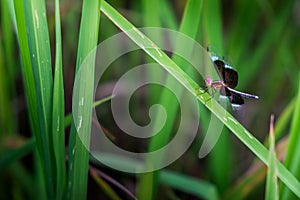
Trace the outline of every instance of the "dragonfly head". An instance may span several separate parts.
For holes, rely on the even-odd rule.
[[[206,87],[207,85],[208,87],[211,86],[212,82],[212,79],[209,77],[205,78]]]

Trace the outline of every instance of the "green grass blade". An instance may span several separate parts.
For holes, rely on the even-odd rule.
[[[233,20],[233,21],[231,26],[229,30],[230,32],[228,35],[228,42],[226,46],[229,54],[236,63],[234,64],[239,64],[241,61],[243,53],[248,52],[246,48],[249,48],[249,44],[251,41],[251,37],[253,37],[253,31],[249,31],[251,30],[255,30],[256,21],[260,16],[258,12],[259,11],[259,7],[258,2],[248,1],[235,1],[234,4],[234,10],[235,16],[240,16]]]
[[[16,161],[18,162],[13,163],[12,165],[7,171],[8,174],[13,174],[14,176],[14,186],[18,184],[17,188],[13,188],[12,192],[16,192],[13,194],[15,199],[23,199],[27,198],[30,199],[34,199],[36,196],[36,188],[32,186],[35,184],[32,175],[22,164],[23,163]],[[20,192],[19,195],[14,195],[18,192]],[[6,191],[5,191],[6,194],[10,192]],[[32,150],[34,147],[34,145],[32,145]],[[24,187],[24,190],[23,191],[19,189],[23,189]],[[9,199],[12,197],[11,196],[7,198]],[[5,197],[2,198],[5,199]]]
[[[167,185],[175,189],[185,192],[189,194],[192,194],[202,199],[216,200],[219,199],[218,195],[217,190],[214,185],[210,183],[181,174],[166,170],[162,170],[159,176],[160,183],[166,185]]]
[[[102,189],[111,200],[121,200],[121,199],[117,193],[113,190],[107,182],[105,182],[105,180],[97,174],[97,169],[95,169],[92,167],[90,167],[90,170],[89,170],[92,177],[99,187],[100,188]]]
[[[47,194],[48,198],[54,198],[54,184],[55,170],[54,172],[55,164],[53,154],[52,137],[51,133],[52,123],[52,86],[53,88],[52,71],[50,49],[50,45],[46,15],[45,2],[43,1],[34,0],[29,3],[24,3],[26,18],[26,25],[28,34],[28,38],[31,61],[33,72],[36,88],[36,93],[38,112],[38,119],[34,119],[39,122],[40,129],[38,134],[42,134],[43,153],[39,152],[45,163],[44,167],[46,179]]]
[[[14,1],[14,2],[16,13],[17,29],[19,37],[19,44],[21,53],[22,61],[23,68],[22,69],[26,95],[26,98],[28,106],[29,118],[33,132],[35,135],[38,147],[40,152],[42,152],[41,134],[37,134],[39,129],[38,121],[35,120],[38,118],[37,113],[36,92],[35,88],[33,72],[31,66],[31,61],[28,42],[28,38],[26,33],[26,29],[25,14],[23,3],[20,1]]]
[[[52,125],[52,129],[54,152],[56,164],[56,199],[64,199],[66,184],[66,160],[65,143],[64,120],[64,91],[63,80],[62,57],[62,45],[61,32],[60,15],[60,11],[59,0],[55,0],[55,16],[56,44],[55,67],[54,77],[53,94],[53,102]]]
[[[160,19],[162,23],[162,24],[166,24],[166,28],[169,28],[173,30],[178,30],[178,24],[174,11],[173,11],[169,1],[163,0],[164,1],[160,1],[160,8],[161,6],[160,13]]]
[[[292,122],[291,129],[289,137],[289,141],[288,148],[285,160],[284,162],[288,169],[299,179],[300,177],[300,137],[299,133],[300,129],[300,80],[299,78],[298,95],[296,101],[296,108],[295,106]],[[283,187],[281,199],[295,199],[294,195],[287,187]]]
[[[114,97],[112,96],[108,96],[104,98],[96,101],[94,102],[93,107],[96,107],[112,99]]]
[[[265,199],[268,200],[278,200],[278,192],[277,173],[276,158],[275,147],[274,128],[274,115],[271,116],[270,127],[270,131],[269,135],[270,141],[269,155],[269,159],[268,161],[269,163],[267,175],[267,181],[266,186]]]
[[[170,187],[186,193],[192,194],[201,199],[219,199],[218,191],[214,185],[206,181],[199,179],[194,178],[189,176],[168,170],[164,169],[160,171],[158,179],[159,183]],[[139,167],[143,165],[143,163],[136,160],[121,158],[113,154],[108,154],[106,155],[101,152],[101,157],[105,163],[111,163],[114,165],[118,165],[127,166],[128,168],[132,168]],[[91,162],[97,164],[101,165],[98,160],[91,157]],[[98,157],[96,151],[92,153],[94,153],[95,157]],[[135,174],[128,174],[133,176]]]
[[[3,112],[0,112],[0,132],[4,134],[10,134],[14,133],[18,130],[17,125],[15,120],[16,118],[14,109],[15,105],[14,106],[13,98],[16,96],[15,91],[15,83],[14,81],[16,76],[17,66],[15,62],[14,55],[14,48],[13,27],[11,24],[11,18],[9,13],[10,11],[8,1],[5,0],[0,2],[1,10],[1,21],[2,27],[0,33],[0,110]]]
[[[161,8],[160,4],[161,4],[159,0],[142,0],[141,2],[143,10],[143,25],[147,27],[159,27],[161,26],[160,13]],[[158,186],[157,177],[154,178],[154,174],[152,173],[148,173],[146,174],[142,174],[139,179],[138,181],[137,188],[137,198],[140,199],[150,199],[154,198],[153,196],[156,192]],[[157,98],[160,94],[160,88],[156,87],[152,88],[151,89],[151,94],[152,94],[148,101],[149,106],[150,105],[156,102],[157,102]],[[153,80],[153,77],[157,76],[161,79],[164,75],[161,73],[157,73],[157,71],[155,68],[151,68],[146,70],[148,71],[147,72],[150,80]],[[162,41],[163,36],[158,33],[155,36],[159,42]],[[147,57],[147,62],[151,62],[152,58],[151,57]]]
[[[19,41],[21,49],[24,71],[24,76],[27,98],[29,105],[29,111],[32,128],[36,138],[38,151],[43,171],[43,177],[46,181],[47,195],[48,198],[53,198],[54,196],[53,182],[55,162],[53,156],[51,129],[52,103],[52,74],[51,65],[50,46],[45,7],[45,2],[35,0],[28,2],[14,0],[15,6]]]
[[[106,97],[102,99],[98,100],[94,102],[93,107],[96,107],[107,101],[111,100],[113,97],[111,96],[107,96],[109,97]],[[71,112],[70,114],[66,115],[64,121],[64,126],[65,128],[71,124],[73,119],[71,118],[73,117]]]
[[[239,68],[240,70],[240,80],[243,80],[243,82],[240,82],[239,85],[240,88],[243,88],[252,80],[256,73],[259,68],[260,64],[265,56],[268,50],[275,47],[272,46],[272,44],[277,41],[280,41],[286,24],[289,19],[290,15],[292,9],[293,1],[289,1],[288,3],[284,4],[285,7],[280,10],[280,13],[276,14],[276,19],[273,20],[270,26],[271,27],[266,28],[261,37],[262,38],[258,46],[255,50],[253,55],[250,59],[246,59],[250,61],[249,62],[243,63],[241,63]],[[247,56],[250,54],[246,52]]]
[[[231,163],[233,152],[230,152],[231,146],[228,131],[227,129],[223,129],[218,141],[211,152],[208,157],[208,164],[207,168],[211,176],[210,178],[215,182],[218,187],[219,191],[224,191],[229,184],[230,180],[230,173],[232,168]],[[223,46],[222,22],[221,1],[217,0],[211,0],[205,2],[204,6],[203,17],[203,30],[204,43],[208,45],[209,47],[216,48],[218,51],[213,53],[220,53],[220,56],[224,55]],[[214,120],[215,116],[214,115],[212,119],[216,123],[223,123],[218,120]],[[208,111],[202,108],[201,112],[206,112]],[[213,128],[221,126],[216,124]],[[216,132],[219,130],[212,130],[212,132]],[[209,122],[204,123],[209,125]],[[206,116],[202,118],[207,118]]]
[[[161,5],[160,0],[142,0],[141,3],[142,9],[142,13],[143,25],[147,27],[160,27],[161,25],[160,17],[161,8],[160,3]],[[157,96],[159,96],[160,92],[160,88],[156,87],[152,87],[150,90],[151,96],[148,100],[148,104],[150,105],[156,102]],[[159,77],[159,79],[163,79],[163,74],[161,73],[157,73],[157,70],[153,68],[150,68],[146,70],[150,80],[153,80],[153,77]],[[163,39],[163,35],[159,33],[156,33],[155,36],[157,42],[160,43]],[[151,57],[146,57],[148,63],[153,61]]]
[[[36,191],[34,195],[35,195],[35,199],[49,199],[49,197],[47,195],[47,187],[46,183],[44,179],[44,170],[42,165],[43,163],[41,160],[40,156],[39,156],[37,151],[34,151],[34,155],[36,162],[34,162],[35,166],[34,167],[36,175],[35,176],[35,183]]]
[[[0,116],[0,138],[2,138],[10,132],[11,132],[10,127],[11,127],[10,122],[11,122],[11,118],[8,114],[8,117],[7,114],[11,113],[11,108],[10,101],[9,96],[10,98],[9,92],[9,88],[8,83],[9,85],[9,80],[5,77],[7,77],[6,74],[7,73],[5,69],[4,63],[2,43],[0,43],[0,109],[1,109]],[[0,34],[0,42],[2,41],[2,38]],[[0,33],[1,35],[1,31]]]
[[[201,102],[229,128],[237,137],[240,141],[244,144],[261,160],[268,165],[268,152],[266,148],[254,137],[237,121],[234,118],[230,113],[226,112],[222,106],[217,103],[213,99],[206,103],[204,99],[209,99],[209,94],[204,94],[200,96],[198,92],[199,87],[195,81],[193,80],[185,73],[166,55],[160,51],[160,54],[155,50],[148,49],[144,48],[144,51],[160,64],[164,68],[172,75],[186,88],[197,97],[200,102]],[[142,33],[128,32],[125,31],[132,30],[133,25],[131,24],[115,10],[108,4],[104,1],[101,7],[101,11],[110,18],[110,20],[114,23],[132,39],[135,43],[141,47],[153,46],[153,44],[145,35],[143,38],[139,35]],[[278,175],[281,180],[300,198],[300,183],[277,159],[276,163],[278,168]],[[226,114],[224,117],[224,112]]]
[[[159,16],[160,10],[160,1],[158,0],[142,0],[141,2],[143,10],[143,23],[145,26],[149,26],[160,27],[161,25],[161,24]]]
[[[204,5],[205,7],[204,12],[203,10],[204,30],[205,37],[204,40],[204,44],[210,46],[217,49],[218,51],[217,53],[223,54],[223,45],[222,28],[221,7],[220,1],[218,0],[213,0],[209,1],[206,1]]]
[[[299,133],[300,127],[300,87],[300,82],[299,80],[299,84],[298,95],[296,100],[296,104],[295,108],[293,112],[293,116],[292,121],[290,134],[289,139],[289,143],[286,157],[285,161],[285,165],[293,171],[299,173],[299,171],[291,168],[297,166],[293,166],[293,165],[299,162],[299,158],[297,156],[299,152],[299,151],[296,150],[299,148],[299,142],[300,137]]]
[[[77,133],[74,123],[72,124],[68,150],[69,160],[68,167],[69,171],[68,182],[68,192],[67,199],[85,199],[87,191],[88,164],[89,158],[89,153],[80,139],[79,134],[84,134],[81,138],[84,138],[89,141],[91,125],[92,110],[88,110],[92,106],[94,87],[94,64],[91,64],[90,68],[84,71],[83,76],[80,80],[82,81],[78,90],[79,98],[84,98],[84,105],[78,108],[78,113],[81,114],[81,119],[83,122],[79,132]],[[100,16],[100,6],[101,0],[94,1],[84,0],[82,7],[82,16],[80,26],[79,42],[78,47],[76,67],[76,71],[77,73],[85,57],[97,46]]]
[[[13,1],[9,1],[5,0],[1,2],[1,19],[3,35],[3,39],[4,37],[5,39],[3,42],[4,50],[3,55],[4,55],[7,68],[7,73],[10,85],[12,83],[11,87],[14,88],[14,81],[16,73],[18,68],[16,66],[16,61],[14,58],[14,33],[15,27],[11,24],[15,24],[16,23],[11,23],[15,20],[14,16],[15,15],[11,16],[11,13],[13,13],[13,7],[11,8],[12,4],[13,6]]]
[[[297,100],[293,99],[284,110],[280,116],[279,117],[275,125],[275,137],[277,141],[284,133],[284,131],[287,127],[288,126],[292,116],[294,110],[295,110],[296,101]]]
[[[233,187],[227,189],[227,191],[224,196],[224,199],[242,199],[246,198],[249,193],[254,190],[257,186],[261,185],[264,180],[265,176],[265,168],[262,164],[257,162],[257,159],[255,159],[250,167],[244,175],[240,177],[236,182]],[[274,132],[276,140],[282,136],[284,130],[289,123],[292,113],[295,108],[295,99],[290,102],[290,103],[284,110],[281,114],[276,121],[275,128]],[[278,158],[282,158],[285,154],[286,140],[286,138],[282,138],[277,145]],[[266,139],[265,146],[269,146],[269,140]]]
[[[172,135],[172,131],[174,124],[178,107],[177,99],[171,98],[174,96],[168,90],[164,88],[161,93],[159,101],[159,105],[164,105],[164,109],[168,110],[168,122],[164,126],[163,130],[155,137],[151,138],[149,148],[149,152],[155,151],[162,146],[165,145]],[[187,3],[180,29],[180,32],[185,34],[192,38],[195,38],[197,34],[200,17],[199,13],[201,13],[202,1],[197,1],[191,0]],[[137,195],[139,199],[155,199],[156,192],[158,187],[158,181],[159,171],[155,171],[141,176],[140,181],[138,188]],[[161,113],[157,111],[155,118],[155,123],[154,127],[159,127],[161,119]],[[178,56],[174,55],[173,58],[174,62],[176,62],[178,66],[184,66],[184,61]],[[166,81],[166,85],[174,85],[177,81],[174,80],[173,77],[168,77]],[[192,53],[192,49],[187,48],[186,51]],[[182,94],[182,89],[179,88],[177,92]]]
[[[1,171],[9,165],[13,164],[13,163],[22,157],[27,155],[33,151],[35,143],[35,141],[33,138],[29,140],[24,142],[20,147],[12,149],[6,150],[8,151],[2,154],[0,161],[0,171]]]

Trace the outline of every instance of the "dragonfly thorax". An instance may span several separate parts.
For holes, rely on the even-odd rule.
[[[223,81],[219,80],[214,81],[209,77],[208,76],[205,80],[206,86],[211,88],[219,90],[220,89],[224,86],[225,86]]]

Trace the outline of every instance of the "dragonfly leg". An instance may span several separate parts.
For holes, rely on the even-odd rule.
[[[213,98],[214,98],[214,96],[216,92],[217,91],[213,88],[211,88],[211,92],[208,91],[209,95],[210,93],[210,98],[206,99],[205,102],[205,103],[209,101]]]
[[[200,95],[208,92],[209,90],[210,89],[206,86],[200,86],[201,90],[205,91],[203,92],[198,93],[200,94]]]

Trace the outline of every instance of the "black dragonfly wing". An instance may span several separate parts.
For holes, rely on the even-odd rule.
[[[219,60],[215,60],[214,63],[215,68],[219,76],[226,85],[231,88],[235,88],[237,86],[238,80],[238,73],[233,69],[226,65],[225,64],[223,61]]]
[[[227,67],[225,67],[224,74],[224,82],[227,86],[231,88],[235,88],[237,86],[238,82],[238,75],[237,71],[234,70],[234,69]]]
[[[231,95],[229,96],[229,100],[231,104],[239,105],[243,105],[244,103],[244,101],[241,95],[232,91],[230,91]]]
[[[244,104],[244,101],[241,95],[237,92],[231,90],[226,87],[222,87],[220,90],[220,95],[228,97],[231,104],[241,105]]]
[[[231,96],[231,91],[227,88],[223,86],[220,90],[220,95],[228,97]]]

